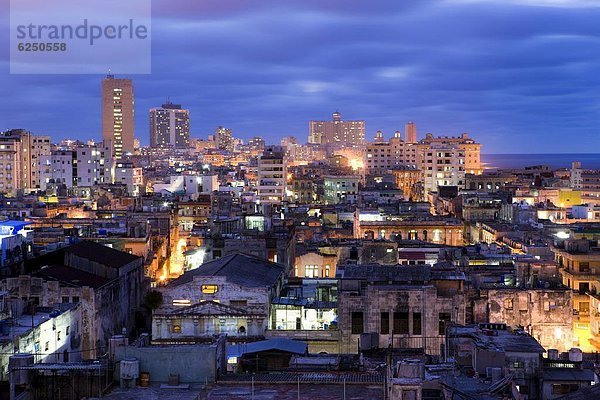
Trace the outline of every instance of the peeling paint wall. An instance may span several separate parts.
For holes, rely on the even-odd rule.
[[[501,289],[490,289],[481,291],[482,299],[476,301],[477,316],[476,322],[504,323],[514,328],[522,327],[546,349],[557,349],[561,351],[568,351],[573,345],[572,325],[573,321],[573,294],[571,290],[555,289],[533,289],[503,288]]]

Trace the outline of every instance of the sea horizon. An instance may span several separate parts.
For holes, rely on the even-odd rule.
[[[570,169],[572,162],[579,161],[584,169],[600,169],[600,153],[493,153],[481,153],[481,159],[482,163],[486,169],[496,169],[519,168],[538,165],[547,165],[554,169],[559,169],[563,168]]]

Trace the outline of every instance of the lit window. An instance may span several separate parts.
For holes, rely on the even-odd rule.
[[[201,288],[202,293],[205,294],[213,294],[217,293],[218,289],[218,286],[216,285],[202,285]]]

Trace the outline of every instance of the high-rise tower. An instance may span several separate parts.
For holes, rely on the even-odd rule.
[[[134,105],[133,84],[131,79],[117,79],[112,75],[108,75],[102,82],[102,137],[106,144],[110,143],[113,155],[117,159],[127,153],[133,153],[134,149]]]
[[[160,108],[154,108],[150,110],[150,142],[152,147],[169,147],[184,148],[189,147],[189,136],[190,130],[189,111],[183,108],[179,105],[168,102]]]
[[[406,124],[405,129],[405,142],[408,143],[416,143],[417,141],[417,128],[415,123],[411,121]]]

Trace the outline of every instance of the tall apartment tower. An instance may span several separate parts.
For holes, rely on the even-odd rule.
[[[152,147],[168,147],[185,148],[189,147],[190,143],[189,139],[190,129],[189,110],[182,109],[181,105],[168,102],[160,108],[154,108],[150,110],[150,142]]]
[[[230,129],[219,126],[215,132],[215,139],[218,149],[226,150],[233,152],[235,145],[232,130]]]
[[[285,149],[280,146],[267,146],[258,160],[258,195],[259,199],[262,203],[279,204],[285,199],[287,182],[287,169],[285,159]]]
[[[111,143],[113,156],[118,159],[127,153],[133,153],[134,149],[134,105],[133,84],[131,79],[117,79],[112,75],[108,75],[102,82],[102,135],[104,143]]]
[[[417,141],[417,128],[415,123],[411,121],[405,125],[405,142],[408,143],[416,143]]]
[[[365,120],[347,121],[342,120],[341,114],[337,111],[333,113],[332,121],[310,121],[309,132],[309,143],[314,144],[318,144],[326,146],[343,147],[362,147],[365,143]]]

